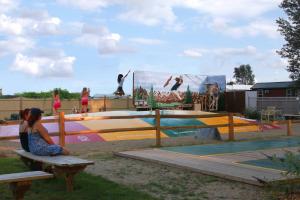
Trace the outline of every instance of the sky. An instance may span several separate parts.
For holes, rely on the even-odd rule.
[[[125,93],[131,94],[132,88],[132,71],[141,70],[182,74],[217,75],[225,75],[228,82],[232,80],[234,67],[244,64],[251,64],[256,82],[279,81],[287,81],[289,75],[285,69],[287,62],[276,53],[284,43],[283,38],[277,30],[276,19],[286,16],[279,7],[281,0],[107,0],[54,0],[50,1],[40,0],[0,0],[0,86],[5,94],[11,94],[27,91],[46,91],[55,88],[63,88],[75,92],[80,92],[83,87],[89,87],[92,94],[112,94],[117,88],[117,76],[120,72],[124,74],[131,70],[124,84]]]

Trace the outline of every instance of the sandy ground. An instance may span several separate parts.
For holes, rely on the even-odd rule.
[[[95,161],[95,165],[87,168],[87,172],[95,175],[99,175],[113,181],[129,186],[138,190],[144,191],[158,198],[167,200],[176,199],[180,200],[183,199],[207,199],[216,200],[220,199],[233,200],[253,200],[270,199],[269,194],[263,188],[217,178],[172,167],[165,166],[148,162],[141,161],[117,157],[113,155],[114,152],[150,148],[154,147],[156,140],[139,140],[135,141],[104,142],[92,143],[86,143],[67,145],[67,148],[71,150],[72,154]],[[262,132],[248,133],[240,133],[236,134],[236,140],[242,140],[263,139],[272,138],[285,137],[286,133],[285,127],[282,129]],[[167,138],[162,141],[163,146],[167,146],[190,145],[217,142],[215,141],[203,141],[197,140],[192,137],[181,137],[179,138]],[[15,156],[12,150],[20,148],[19,143],[7,141],[0,141],[0,156]],[[300,125],[295,125],[293,128],[294,135],[300,135]],[[226,140],[227,136],[222,134],[222,139]]]
[[[95,154],[87,157],[88,159],[95,160],[95,165],[87,169],[87,172],[102,176],[113,181],[123,184],[148,193],[158,198],[167,200],[176,199],[180,200],[187,199],[211,199],[213,200],[224,199],[233,200],[231,199],[256,200],[265,199],[267,194],[260,188],[253,186],[230,181],[187,171],[180,169],[141,161],[123,158],[115,157],[113,155],[105,154]]]

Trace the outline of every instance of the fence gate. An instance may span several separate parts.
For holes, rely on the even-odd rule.
[[[225,92],[225,109],[227,112],[240,113],[244,113],[245,109],[245,92],[243,91],[234,91],[232,92]]]

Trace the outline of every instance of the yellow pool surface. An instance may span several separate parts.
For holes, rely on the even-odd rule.
[[[120,119],[79,121],[80,124],[90,130],[110,129],[125,128],[151,127],[155,126],[155,120],[152,118],[137,118],[135,119]],[[223,117],[201,118],[189,118],[185,119],[181,118],[171,119],[167,119],[165,118],[161,119],[161,126],[168,126],[201,125],[211,125],[224,124],[228,123],[228,116]],[[154,139],[156,132],[151,130],[147,130],[143,131],[130,131],[124,132],[102,133],[98,134],[104,141],[127,140]],[[109,112],[89,113],[84,115],[80,114],[70,115],[66,115],[66,117],[73,117],[110,116],[118,116],[143,115],[154,114],[154,111],[111,111]],[[234,122],[237,123],[249,124],[249,126],[238,127],[234,127],[234,131],[237,133],[244,132],[251,132],[258,131],[259,127],[249,120],[236,117],[234,117]],[[161,138],[180,136],[193,135],[193,130],[189,129],[179,129],[177,130],[171,130],[161,131]],[[181,111],[165,110],[161,111],[161,115],[171,114],[178,115],[200,115],[215,114],[210,112],[194,111]],[[217,128],[221,134],[228,134],[228,127]]]

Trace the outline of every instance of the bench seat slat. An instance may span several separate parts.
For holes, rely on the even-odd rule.
[[[30,153],[23,150],[15,150],[16,153],[21,156],[37,161],[48,164],[58,166],[68,166],[87,165],[91,165],[95,162],[86,160],[72,156],[62,156],[64,155],[56,156],[40,156],[34,155]]]
[[[6,183],[17,182],[26,181],[39,180],[44,179],[53,178],[53,174],[51,174],[41,171],[29,171],[31,172],[14,173],[10,174],[6,174],[0,175],[0,183]]]

